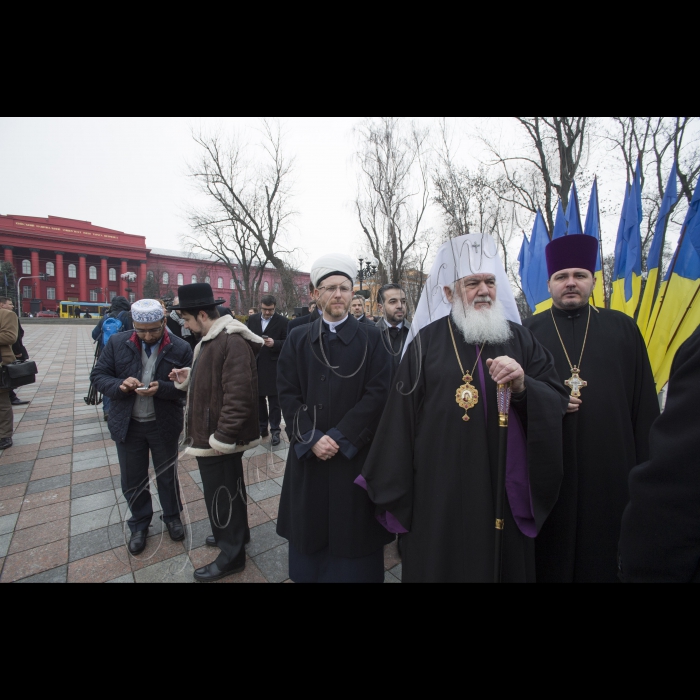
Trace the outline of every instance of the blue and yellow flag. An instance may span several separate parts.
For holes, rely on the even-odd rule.
[[[565,216],[566,222],[566,235],[584,234],[581,218],[579,199],[576,184],[573,183],[571,195]]]
[[[527,277],[527,272],[531,261],[530,250],[530,242],[525,234],[519,257],[519,271],[522,288],[530,308],[534,311],[536,307],[533,296],[530,292]]]
[[[695,331],[700,325],[700,222],[700,182],[699,182],[688,212],[674,260],[660,291],[651,321],[650,339],[648,343],[649,354],[658,390],[661,391],[668,381],[672,364],[678,349]]]
[[[659,283],[662,266],[663,251],[670,215],[677,203],[679,198],[678,190],[677,161],[673,166],[660,210],[653,240],[647,262],[648,277],[638,318],[638,326],[648,342],[651,329],[650,321],[659,289]]]
[[[550,309],[552,305],[552,301],[548,287],[549,277],[546,258],[546,248],[550,241],[548,230],[542,212],[538,211],[529,246],[529,262],[525,274],[527,290],[531,296],[531,307],[536,315]]]
[[[615,256],[612,280],[612,290],[610,302],[610,308],[614,310],[624,311],[625,307],[624,298],[624,273],[626,266],[627,245],[624,237],[626,216],[631,190],[629,184],[627,184],[620,222],[615,247]]]
[[[601,226],[597,177],[594,182],[588,209],[584,234],[594,237],[599,243],[598,254],[596,268],[596,286],[593,295],[593,302],[596,307],[601,308],[605,308],[606,304],[604,279],[602,263],[601,248]]]
[[[567,234],[567,218],[561,201],[559,199],[558,208],[552,240],[554,240],[564,236]]]

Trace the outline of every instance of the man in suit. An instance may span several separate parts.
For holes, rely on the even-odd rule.
[[[374,324],[374,321],[365,315],[365,303],[366,301],[364,297],[360,295],[355,295],[352,301],[351,310],[353,315],[358,322],[366,324]]]
[[[29,356],[27,351],[23,344],[24,331],[18,318],[18,333],[17,342],[13,345],[12,349],[15,355],[16,360],[24,362],[29,361]],[[0,297],[0,309],[15,311],[13,302],[10,298],[4,297]],[[27,405],[31,402],[21,400],[12,389],[10,392],[10,401],[13,406],[18,406]]]
[[[250,331],[264,340],[265,344],[257,357],[259,396],[259,412],[261,435],[264,439],[272,433],[272,447],[280,445],[281,421],[282,414],[278,396],[277,381],[277,369],[279,357],[287,337],[288,331],[288,320],[276,313],[277,300],[272,296],[265,296],[261,301],[262,314],[252,315],[247,324]]]
[[[401,361],[406,341],[410,331],[410,323],[406,320],[407,306],[407,297],[405,291],[397,284],[387,284],[380,289],[378,295],[378,301],[381,317],[377,325],[385,337],[385,348],[392,348],[391,354],[393,359],[392,368],[392,381]]]

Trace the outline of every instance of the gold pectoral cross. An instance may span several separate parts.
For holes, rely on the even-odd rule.
[[[575,398],[581,398],[581,389],[587,387],[588,383],[580,378],[580,370],[577,368],[572,368],[572,377],[564,383],[565,385],[571,389],[571,396]]]
[[[465,410],[465,416],[463,417],[463,421],[468,422],[471,420],[467,412],[479,404],[479,391],[470,383],[473,381],[473,377],[468,373],[462,379],[466,383],[457,390],[456,401],[459,406]]]

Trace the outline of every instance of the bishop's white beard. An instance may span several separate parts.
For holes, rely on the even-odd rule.
[[[452,313],[452,317],[467,344],[480,345],[484,344],[493,345],[504,345],[514,337],[503,306],[500,301],[496,300],[490,309],[477,310],[473,305],[465,305],[460,296],[455,293]],[[476,298],[475,303],[481,300]]]

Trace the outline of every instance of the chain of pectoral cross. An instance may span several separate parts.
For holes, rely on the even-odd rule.
[[[577,398],[581,398],[581,389],[587,387],[589,384],[580,377],[582,363],[588,339],[592,315],[592,311],[589,304],[589,314],[583,346],[580,359],[578,365],[574,366],[567,350],[555,318],[553,308],[551,311],[553,322],[566,357],[571,369],[572,377],[563,383],[572,390],[571,396]]]

